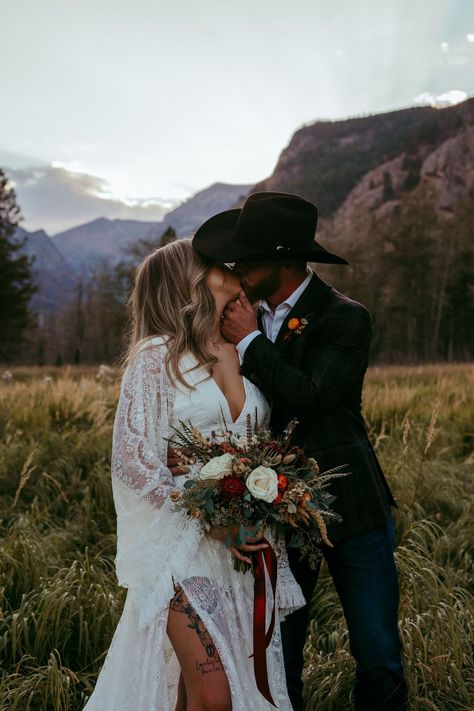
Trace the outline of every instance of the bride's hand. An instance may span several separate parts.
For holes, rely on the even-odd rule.
[[[267,548],[268,544],[264,543],[258,544],[254,542],[260,540],[264,537],[264,527],[258,531],[257,536],[247,536],[245,543],[239,545],[238,547],[234,544],[229,547],[230,550],[233,556],[239,560],[251,564],[252,562],[250,558],[243,555],[241,551],[252,553]],[[235,541],[239,531],[239,526],[231,528],[214,528],[208,531],[208,535],[224,543],[229,536],[230,536],[231,541]]]
[[[168,445],[167,454],[167,466],[173,476],[182,476],[190,472],[189,466],[183,466],[183,454],[185,458],[191,453],[186,449],[177,450]]]

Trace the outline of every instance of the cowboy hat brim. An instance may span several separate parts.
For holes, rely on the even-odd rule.
[[[328,251],[317,242],[309,249],[274,248],[270,250],[258,246],[258,235],[254,239],[252,245],[236,239],[235,229],[241,210],[236,208],[219,213],[208,220],[197,230],[193,238],[193,247],[201,254],[217,262],[224,263],[260,261],[304,261],[318,263],[349,264],[346,260]]]

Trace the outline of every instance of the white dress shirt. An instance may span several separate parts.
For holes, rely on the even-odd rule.
[[[271,309],[267,302],[263,300],[259,302],[259,307],[262,317],[264,335],[274,343],[278,333],[285,319],[311,280],[313,272],[308,267],[306,278],[286,300],[277,306],[274,312]],[[254,330],[242,339],[236,346],[238,352],[243,359],[243,357],[246,349],[252,340],[257,336],[261,334],[261,330]]]

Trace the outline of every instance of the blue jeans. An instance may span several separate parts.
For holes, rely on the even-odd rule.
[[[407,706],[407,687],[404,679],[398,623],[399,587],[393,552],[394,540],[393,522],[391,516],[386,526],[339,542],[331,549],[325,548],[325,558],[341,602],[349,632],[350,648],[356,663],[356,675],[354,693],[356,711],[400,711]],[[303,707],[301,674],[303,665],[303,650],[308,622],[309,604],[291,615],[281,624],[288,688],[295,711],[301,711]],[[299,553],[289,548],[290,566],[307,600],[311,599],[319,571],[311,571],[305,560],[298,562]]]

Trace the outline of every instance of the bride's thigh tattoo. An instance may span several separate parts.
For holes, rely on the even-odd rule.
[[[206,653],[207,661],[203,662],[196,660],[195,664],[197,671],[201,671],[202,675],[217,671],[223,671],[222,663],[214,643],[210,635],[199,616],[190,603],[186,595],[180,586],[175,586],[175,595],[171,601],[169,608],[175,612],[184,613],[188,619],[188,627],[195,631]]]
[[[223,672],[223,666],[221,661],[219,657],[215,658],[208,658],[205,662],[195,661],[195,665],[196,671],[200,672],[204,676],[211,673],[216,672]]]

